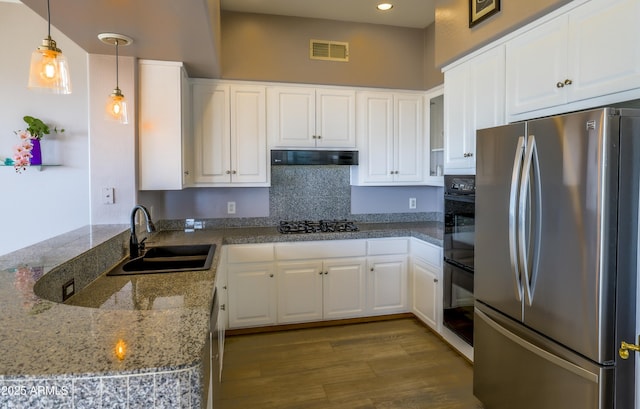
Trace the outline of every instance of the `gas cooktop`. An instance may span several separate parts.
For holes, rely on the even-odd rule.
[[[353,232],[358,231],[358,228],[353,221],[343,220],[320,220],[318,221],[303,220],[299,221],[280,221],[278,228],[278,232],[285,234],[319,233],[324,232]]]

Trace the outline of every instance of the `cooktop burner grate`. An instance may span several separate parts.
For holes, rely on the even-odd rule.
[[[304,220],[300,221],[280,221],[278,228],[278,232],[285,234],[321,233],[324,232],[353,232],[358,231],[358,228],[353,221],[343,220],[323,220],[315,221]]]

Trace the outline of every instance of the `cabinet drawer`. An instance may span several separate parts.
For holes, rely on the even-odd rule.
[[[366,255],[366,240],[331,240],[327,241],[320,241],[289,243],[276,243],[275,252],[277,260],[314,259],[319,259],[341,257],[354,257]]]
[[[438,267],[442,266],[442,260],[443,256],[441,247],[414,238],[412,241],[411,256],[418,257],[431,264]]]
[[[393,238],[391,239],[376,239],[368,240],[368,255],[376,255],[399,254],[405,254],[409,252],[409,238]]]
[[[232,245],[227,247],[227,263],[240,263],[255,262],[274,261],[274,244],[244,244],[242,245]]]

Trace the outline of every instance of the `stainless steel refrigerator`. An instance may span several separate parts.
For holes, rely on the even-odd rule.
[[[477,131],[476,207],[474,345],[474,393],[487,409],[634,409],[635,395],[635,354],[624,360],[617,354],[622,341],[635,343],[636,279],[638,267],[638,211],[640,176],[640,110],[603,108]]]

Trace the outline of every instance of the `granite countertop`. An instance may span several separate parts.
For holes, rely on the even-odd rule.
[[[179,231],[162,231],[154,234],[147,240],[148,246],[165,243],[179,244],[212,243],[218,245],[211,269],[206,271],[110,277],[112,288],[106,290],[104,297],[93,300],[96,308],[77,306],[47,300],[34,293],[35,281],[51,272],[52,279],[58,270],[70,262],[89,266],[100,265],[101,246],[118,238],[116,259],[126,256],[127,225],[88,226],[0,257],[0,310],[2,314],[2,327],[0,331],[0,378],[51,375],[68,375],[142,373],[181,368],[199,362],[207,331],[217,263],[223,245],[270,242],[348,239],[412,236],[442,246],[442,222],[359,224],[359,232],[286,235],[278,233],[276,227],[206,229],[190,233]],[[126,356],[121,361],[114,352],[119,341],[126,341]],[[62,291],[55,284],[53,291]]]

